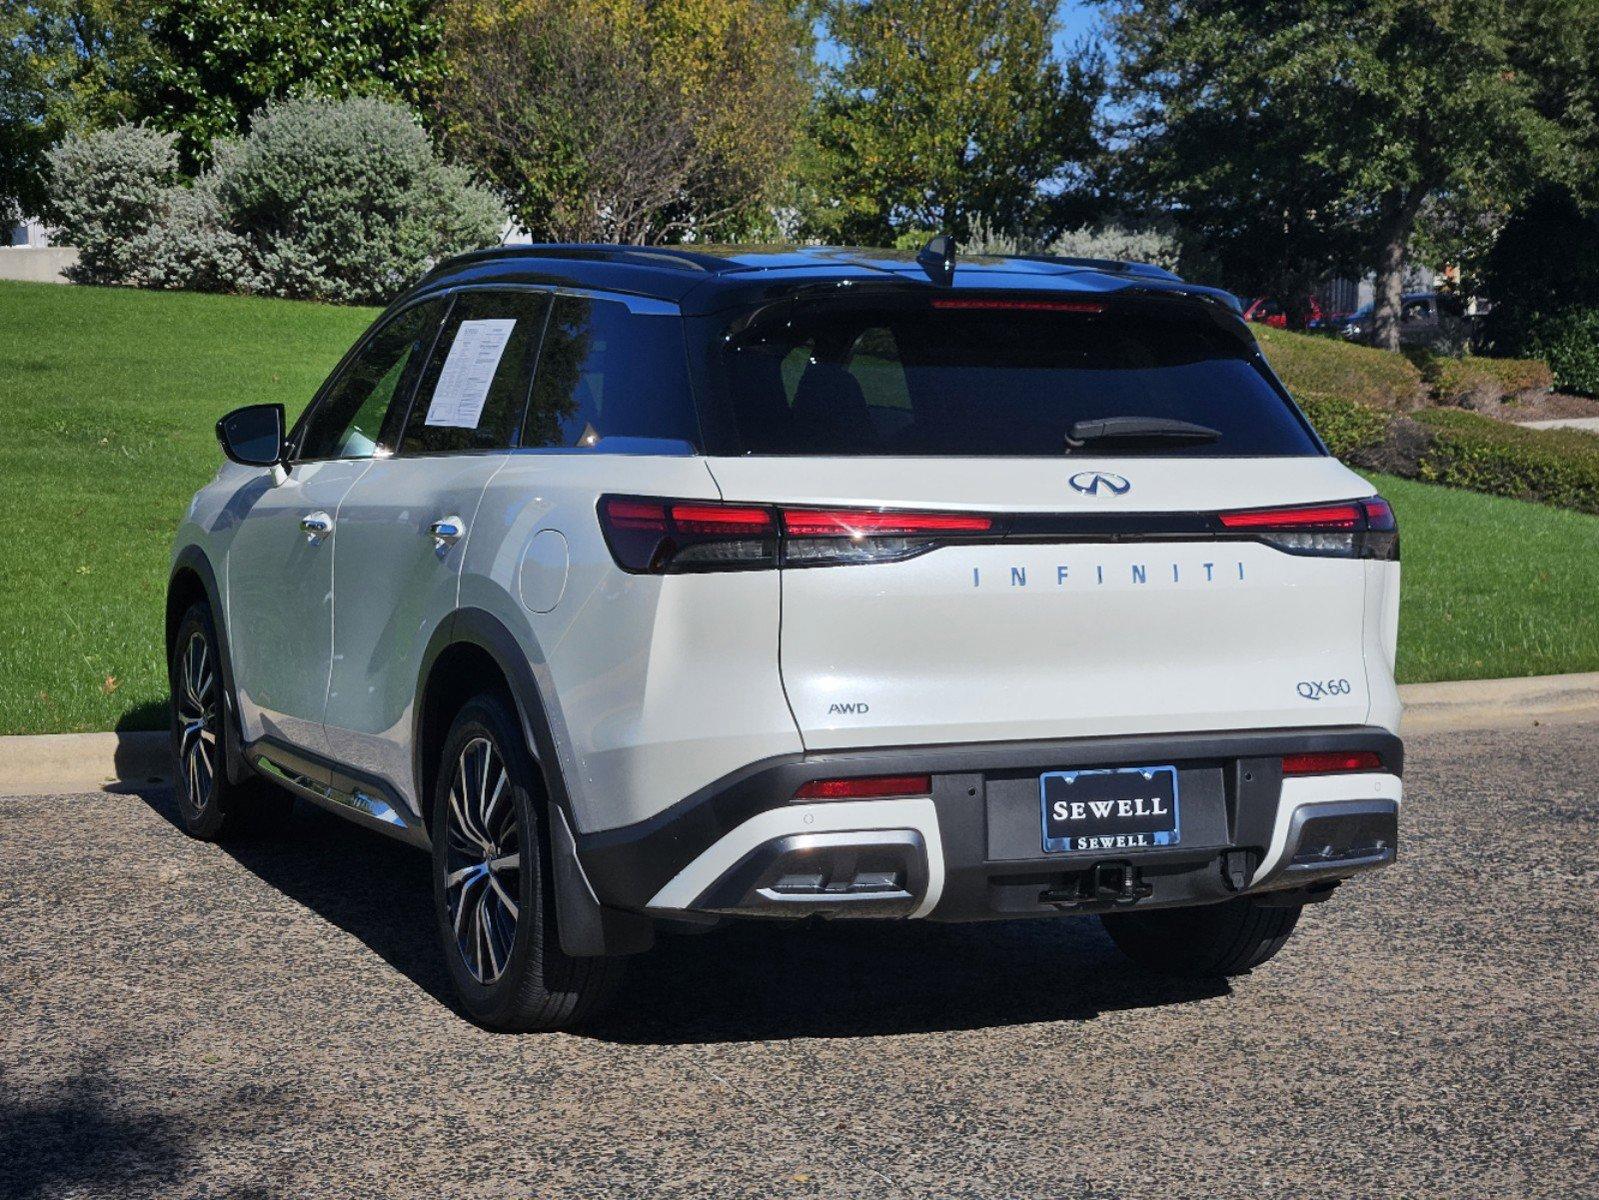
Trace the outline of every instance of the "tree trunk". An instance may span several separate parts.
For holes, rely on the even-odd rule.
[[[1379,230],[1375,269],[1372,344],[1381,349],[1399,351],[1401,344],[1401,312],[1407,247],[1418,214],[1430,187],[1422,182],[1407,193],[1391,197],[1385,208],[1386,215]]]
[[[1404,277],[1406,236],[1390,228],[1378,250],[1373,301],[1372,344],[1378,348],[1393,351],[1400,350],[1400,323]]]

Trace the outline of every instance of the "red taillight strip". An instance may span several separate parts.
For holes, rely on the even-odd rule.
[[[664,530],[666,523],[666,505],[659,503],[608,498],[604,505],[604,513],[611,523],[621,528],[645,530]]]
[[[674,522],[685,532],[702,533],[749,533],[769,531],[774,526],[773,514],[765,508],[691,504],[673,504],[670,511]]]
[[[926,795],[931,793],[931,777],[927,775],[900,775],[814,780],[803,785],[795,793],[795,799],[809,799],[828,800]]]
[[[948,298],[935,298],[932,302],[933,309],[954,310],[1043,311],[1096,315],[1104,312],[1104,303],[1091,301],[1038,300],[952,297]]]
[[[1384,532],[1397,530],[1396,519],[1390,503],[1380,497],[1373,497],[1362,502],[1368,525],[1371,529]]]
[[[891,536],[917,534],[986,533],[994,530],[993,518],[978,515],[890,512],[848,509],[815,510],[785,509],[782,514],[785,532],[794,537],[828,537]]]
[[[1225,528],[1271,529],[1355,529],[1362,523],[1362,508],[1355,503],[1220,513],[1219,520]]]
[[[1370,771],[1379,771],[1383,769],[1382,757],[1374,751],[1337,751],[1333,752],[1311,752],[1283,756],[1282,771],[1285,776],[1298,776]]]

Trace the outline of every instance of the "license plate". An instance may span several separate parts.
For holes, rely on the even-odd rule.
[[[1115,852],[1153,849],[1178,845],[1180,828],[1177,771],[1171,766],[1049,772],[1040,776],[1043,848],[1049,853]]]

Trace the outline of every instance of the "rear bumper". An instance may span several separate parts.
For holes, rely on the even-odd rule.
[[[1289,902],[1357,873],[1386,865],[1394,859],[1404,750],[1397,736],[1374,726],[906,748],[793,756],[753,766],[671,807],[649,822],[579,838],[579,857],[600,902],[607,906],[671,917],[718,915],[916,917],[955,922],[1219,902],[1240,894],[1277,893]],[[1094,855],[1045,854],[1039,841],[1038,776],[1049,769],[1175,764],[1182,787],[1183,843],[1178,847]],[[793,802],[801,785],[815,779],[891,774],[931,775],[933,788],[927,796],[865,801]],[[1282,779],[1283,754],[1321,750],[1374,750],[1383,757],[1381,772]]]

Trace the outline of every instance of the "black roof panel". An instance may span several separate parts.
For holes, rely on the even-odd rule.
[[[808,284],[881,282],[933,287],[911,251],[823,246],[693,246],[650,247],[591,244],[504,245],[444,261],[417,285],[417,293],[468,282],[540,283],[619,292],[656,298],[702,312]],[[1186,283],[1163,269],[1146,264],[1040,256],[971,256],[958,256],[952,288],[1103,293],[1132,289],[1198,295],[1236,308],[1236,302],[1227,292]]]

